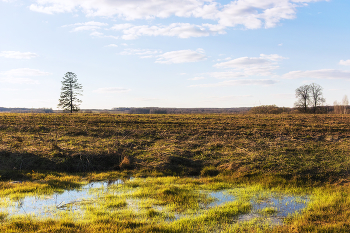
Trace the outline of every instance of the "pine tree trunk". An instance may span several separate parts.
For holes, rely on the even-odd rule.
[[[70,83],[70,95],[71,101],[70,99],[71,110],[71,114],[73,111],[73,98],[72,93],[73,95],[72,90],[72,83]]]

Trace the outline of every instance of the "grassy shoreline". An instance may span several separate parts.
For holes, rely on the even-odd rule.
[[[183,177],[152,177],[139,179],[127,180],[123,189],[116,187],[119,193],[125,188],[125,194],[106,193],[96,200],[93,206],[83,206],[85,213],[80,219],[68,212],[57,219],[41,218],[26,216],[8,217],[6,213],[0,213],[0,228],[1,232],[133,232],[262,232],[348,232],[350,228],[350,185],[326,184],[303,187],[282,182],[272,177],[248,182],[243,181],[239,182],[235,177],[219,175],[214,177],[189,178]],[[285,193],[291,195],[310,195],[310,202],[305,210],[300,214],[286,218],[282,226],[262,225],[256,220],[235,224],[232,220],[250,210],[251,204],[245,199],[258,194],[264,197],[270,193]],[[0,182],[0,198],[14,198],[14,200],[30,195],[36,196],[52,194],[68,188],[77,188],[90,180],[103,180],[120,175],[114,172],[107,172],[103,173],[91,173],[83,177],[78,175],[64,174],[36,174],[42,178],[22,183],[10,184],[6,182]],[[190,214],[198,208],[197,202],[206,202],[207,198],[194,190],[229,190],[235,187],[245,187],[242,198],[230,203],[211,210],[202,211],[200,215],[167,223],[166,219],[175,215],[155,209],[153,205],[163,205],[170,210],[183,211]],[[141,198],[140,209],[137,213],[126,208],[126,198],[130,195],[135,198]],[[129,188],[135,190],[133,193],[128,192]],[[267,213],[272,210],[264,209]]]

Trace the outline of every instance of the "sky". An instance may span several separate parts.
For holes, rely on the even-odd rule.
[[[350,1],[346,0],[74,0],[0,0],[0,107],[57,108],[63,78],[66,72],[74,72],[83,88],[81,109],[109,109],[119,107],[149,107],[210,108],[249,107],[274,104],[281,107],[292,107],[296,101],[295,89],[302,85],[316,83],[323,87],[323,94],[327,104],[332,105],[334,101],[341,101],[344,95],[349,95],[350,73]]]

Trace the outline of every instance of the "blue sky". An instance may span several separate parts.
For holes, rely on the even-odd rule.
[[[295,89],[304,84],[317,83],[323,87],[326,103],[330,105],[349,94],[350,66],[350,13],[350,1],[344,0],[181,0],[0,0],[0,107],[57,108],[62,78],[66,72],[74,72],[83,86],[83,92],[81,108],[148,107],[237,107],[275,104],[279,106],[292,107],[295,101]]]

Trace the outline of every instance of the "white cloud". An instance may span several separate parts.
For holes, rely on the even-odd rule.
[[[110,44],[105,47],[118,47],[118,45],[114,44]]]
[[[129,23],[124,23],[126,24],[116,24],[112,27],[111,28],[112,30],[121,31],[119,30],[124,30],[129,28],[134,27],[134,25]]]
[[[163,18],[167,18],[172,16],[183,17],[193,17],[207,19],[218,20],[220,25],[232,27],[242,24],[245,28],[254,29],[262,27],[268,28],[273,27],[282,20],[287,19],[294,19],[296,14],[296,8],[306,6],[306,3],[320,1],[328,1],[326,0],[266,0],[262,1],[254,0],[240,0],[232,1],[225,5],[222,5],[216,1],[212,0],[118,0],[88,0],[36,0],[36,3],[30,5],[30,10],[50,14],[68,12],[74,12],[81,10],[89,17],[93,16],[112,17],[116,16],[125,20]]]
[[[4,83],[19,84],[38,84],[40,83],[36,80],[35,80],[28,78],[23,78],[7,77],[3,77],[5,78],[0,78],[0,82]]]
[[[13,69],[8,71],[2,72],[0,72],[0,82],[6,83],[21,84],[38,84],[39,82],[30,78],[27,77],[30,76],[44,76],[51,75],[51,73],[45,72],[35,69],[22,68],[20,69]]]
[[[287,59],[283,57],[276,54],[264,55],[266,54],[260,54],[260,57],[243,57],[235,59],[225,62],[215,64],[214,67],[221,68],[229,68],[234,69],[235,73],[222,73],[222,76],[227,76],[231,75],[236,76],[236,75],[241,76],[248,76],[253,75],[266,76],[273,75],[272,71],[280,67],[277,64],[278,60]],[[217,76],[220,76],[220,73],[213,73]]]
[[[82,0],[36,0],[36,3],[30,5],[30,10],[48,14],[68,12],[74,12],[80,9],[89,17],[92,16],[97,16],[110,17],[117,16],[120,18],[127,20],[161,18],[167,18],[171,16],[186,17],[194,16],[206,18],[212,18],[214,13],[216,12],[215,2],[204,0],[124,0],[88,0],[90,1]]]
[[[8,71],[2,72],[0,72],[0,75],[5,76],[19,76],[23,77],[28,76],[44,76],[51,75],[51,73],[38,70],[38,69],[21,68],[19,69],[13,69]]]
[[[75,28],[71,31],[81,31],[90,30],[95,31],[93,30],[98,30],[105,26],[109,26],[108,25],[107,23],[96,22],[94,21],[91,21],[83,23],[78,23],[67,25],[61,26],[64,27],[73,27]]]
[[[261,59],[262,58],[266,58],[265,59],[273,61],[277,61],[285,59],[288,59],[277,54],[269,54],[271,55],[260,54]]]
[[[108,26],[108,24],[94,21],[90,21],[88,22],[82,23],[78,23],[67,25],[61,26],[64,27],[73,27],[73,31],[72,29],[71,32],[87,31],[91,31],[90,36],[94,37],[103,38],[110,38],[117,39],[120,37],[111,35],[105,35],[104,33],[97,31],[105,28],[102,28]]]
[[[141,58],[156,58],[155,64],[156,63],[167,64],[180,63],[195,62],[199,61],[206,60],[206,57],[204,53],[204,50],[200,48],[195,51],[191,50],[185,50],[173,51],[164,53],[163,54],[161,50],[147,49],[133,49],[129,48],[125,49],[119,54],[124,55],[137,55]]]
[[[233,1],[223,7],[217,14],[219,20],[219,24],[228,27],[235,27],[241,24],[244,28],[251,29],[257,29],[262,27],[267,28],[275,27],[280,21],[287,19],[294,19],[296,16],[296,11],[297,7],[301,7],[306,6],[306,3],[319,1],[321,0],[266,0],[262,1],[254,0],[239,0]]]
[[[130,89],[123,88],[117,87],[110,87],[106,88],[99,88],[93,91],[93,92],[98,93],[117,93],[130,91]]]
[[[196,51],[188,50],[183,50],[167,52],[161,55],[159,55],[157,61],[156,59],[156,63],[167,64],[179,63],[196,62],[206,60],[207,58],[205,54],[203,54],[204,49],[197,49]]]
[[[207,73],[212,77],[213,77],[217,79],[227,79],[240,78],[247,77],[245,76],[247,75],[242,72],[210,72],[212,73]]]
[[[230,60],[233,58],[229,57],[227,57],[223,59],[212,60],[215,62],[216,61],[221,61]],[[221,56],[220,54],[219,56]]]
[[[240,58],[235,59],[225,62],[219,63],[214,65],[215,67],[224,68],[241,68],[255,66],[260,66],[272,63],[268,60],[263,58],[251,57],[253,58],[247,57],[242,57]]]
[[[198,80],[202,80],[206,78],[204,77],[196,77],[188,79],[189,80],[197,81]]]
[[[338,63],[341,65],[348,66],[350,66],[350,59],[348,60],[342,60]]]
[[[221,4],[218,0],[112,0],[34,0],[34,3],[29,6],[30,10],[48,14],[63,13],[67,12],[75,14],[77,11],[81,11],[88,17],[116,17],[123,20],[166,18],[172,17],[210,19],[216,23],[210,24],[195,25],[180,23],[174,24],[167,26],[147,26],[149,25],[136,26],[129,24],[120,24],[113,27],[114,30],[123,30],[123,39],[134,39],[140,36],[176,36],[183,38],[206,36],[219,33],[225,33],[225,28],[230,27],[242,27],[246,29],[270,28],[276,26],[283,20],[296,18],[297,7],[305,7],[307,3],[327,0],[233,0],[225,5]],[[95,30],[101,25],[78,25],[74,30]]]
[[[230,86],[251,85],[264,85],[262,86],[272,85],[278,82],[276,80],[266,79],[241,79],[239,80],[229,80],[217,83],[208,84],[204,84],[192,85],[189,87],[213,87]]]
[[[282,78],[288,79],[305,78],[312,78],[331,79],[350,79],[350,71],[337,70],[333,69],[323,69],[319,70],[301,71],[292,71],[283,75],[282,74]]]
[[[129,49],[123,49],[125,50],[120,53],[122,55],[137,55],[141,58],[150,58],[157,57],[159,53],[163,52],[159,50],[149,49],[133,49],[127,48]]]
[[[91,26],[85,25],[87,26],[82,26],[76,27],[72,30],[75,31],[83,31],[96,30],[101,28],[99,26],[95,26],[89,25]]]
[[[102,38],[111,38],[116,39],[120,38],[118,36],[106,35],[105,34],[100,32],[95,31],[91,33],[90,32],[90,36],[92,36]]]
[[[119,24],[115,25],[110,29],[121,31],[125,34],[121,37],[126,40],[130,40],[135,39],[141,36],[167,36],[183,38],[198,37],[208,36],[219,33],[220,34],[225,34],[224,27],[216,25],[207,24],[199,25],[195,25],[187,23],[175,23],[168,25],[153,26],[143,25],[139,26],[135,26],[131,24]]]
[[[101,38],[105,36],[104,34],[100,32],[95,31],[89,34],[92,36],[98,37],[102,37]]]
[[[33,58],[38,57],[38,55],[34,53],[28,52],[11,51],[4,51],[0,52],[0,57],[10,58],[19,59],[29,59]]]

